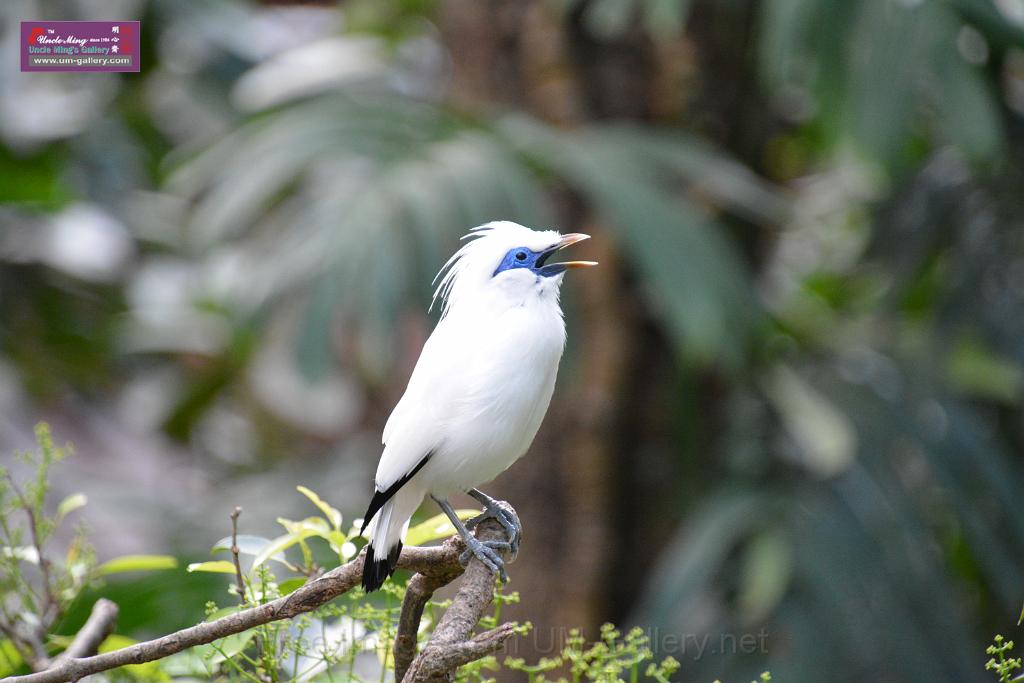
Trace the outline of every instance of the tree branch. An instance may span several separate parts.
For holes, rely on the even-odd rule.
[[[130,664],[138,664],[163,658],[197,645],[206,644],[222,638],[273,621],[286,619],[311,611],[350,590],[360,583],[365,553],[361,553],[357,558],[306,584],[292,593],[265,604],[235,613],[210,622],[204,622],[168,635],[111,652],[84,658],[70,658],[44,671],[6,679],[5,683],[61,683],[80,680],[84,676]],[[461,540],[454,536],[438,547],[410,547],[403,549],[398,567],[427,575],[462,570],[457,558],[464,547]]]
[[[450,675],[458,667],[498,651],[515,632],[516,624],[509,622],[482,633],[466,641],[450,644],[430,651],[430,646],[424,649],[425,660],[418,673],[419,677],[411,680],[418,681],[450,681]]]
[[[439,680],[459,666],[496,651],[513,633],[514,624],[506,624],[471,638],[471,632],[493,598],[494,577],[480,561],[473,557],[465,571],[458,560],[465,544],[456,535],[437,547],[408,547],[403,549],[398,564],[399,568],[415,572],[404,601],[395,646],[396,667],[401,666],[405,675],[397,680],[417,682]],[[116,605],[105,600],[98,601],[91,616],[65,653],[44,671],[5,679],[6,683],[62,683],[129,664],[149,662],[273,621],[287,619],[313,610],[359,585],[366,553],[361,553],[358,557],[276,600],[158,638],[112,652],[87,657],[81,656],[95,649],[112,629],[117,613]],[[415,660],[417,630],[424,607],[435,590],[464,574],[465,578],[457,595],[439,623],[429,643]],[[486,520],[477,527],[476,536],[481,540],[504,540],[504,529],[494,520]]]
[[[42,639],[38,634],[34,628],[28,627],[16,631],[21,640],[28,648],[31,655],[25,662],[35,671],[39,671],[44,670],[50,666],[51,662]]]
[[[436,590],[449,583],[453,579],[442,575],[433,575],[417,574],[409,581],[403,601],[393,648],[395,664],[395,680],[401,682],[417,654],[418,631],[424,609]]]
[[[430,640],[402,678],[403,683],[418,683],[450,680],[451,675],[457,667],[497,651],[514,633],[515,624],[505,624],[472,638],[472,631],[492,601],[495,578],[484,564],[474,557],[467,566],[458,592],[452,603],[436,626]],[[498,541],[506,539],[504,529],[495,519],[487,519],[476,527],[476,536],[482,541]],[[502,557],[507,560],[508,552],[502,552]]]
[[[105,598],[100,598],[93,606],[89,618],[75,636],[71,643],[53,662],[50,668],[58,667],[66,660],[80,658],[95,654],[102,642],[113,632],[119,612],[117,604]]]

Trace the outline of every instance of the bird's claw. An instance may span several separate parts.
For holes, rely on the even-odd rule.
[[[511,543],[503,541],[481,541],[471,536],[466,539],[467,548],[459,557],[460,562],[464,567],[475,556],[494,574],[498,575],[503,583],[508,583],[509,579],[505,569],[504,562],[497,551],[511,550]]]
[[[504,529],[508,538],[508,548],[514,560],[518,553],[522,531],[521,524],[516,514],[512,508],[501,501],[495,500],[486,505],[484,511],[479,515],[470,519],[465,522],[466,528],[471,530],[487,519],[494,519],[500,523]]]

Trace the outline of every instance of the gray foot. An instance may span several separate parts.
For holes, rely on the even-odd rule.
[[[511,551],[513,544],[503,541],[481,541],[474,536],[459,518],[447,499],[430,496],[436,501],[453,525],[468,548],[460,556],[460,562],[465,566],[473,556],[477,557],[492,573],[498,575],[504,583],[508,583],[508,577],[504,566],[504,562],[498,551]],[[511,512],[511,506],[491,499],[492,504],[505,505]],[[518,528],[518,520],[512,511],[511,516]]]
[[[515,511],[508,503],[494,499],[476,489],[472,489],[467,493],[482,504],[485,508],[483,513],[466,521],[466,529],[473,529],[483,521],[487,519],[495,519],[501,524],[505,531],[509,544],[509,549],[514,559],[518,553],[522,530],[521,523]]]
[[[499,577],[503,583],[508,583],[509,579],[505,569],[505,564],[498,551],[510,550],[510,543],[502,541],[481,541],[473,536],[468,536],[464,538],[467,548],[460,556],[460,562],[465,566],[473,556],[477,557],[491,572]]]

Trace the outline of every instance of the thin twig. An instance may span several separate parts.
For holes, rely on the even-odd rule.
[[[41,641],[51,624],[60,614],[59,602],[54,595],[50,572],[50,562],[44,552],[44,544],[40,536],[35,510],[9,472],[5,472],[9,485],[20,503],[28,519],[28,526],[42,576],[43,590],[42,598],[44,602],[39,614],[39,624],[37,628],[37,639]]]
[[[240,562],[240,550],[237,543],[238,519],[242,511],[241,506],[236,506],[232,511],[230,515],[232,526],[232,540],[230,550],[234,563],[236,578],[236,587],[242,606],[247,605],[246,588]]]
[[[118,604],[101,597],[93,606],[89,618],[75,636],[70,645],[51,663],[51,668],[59,665],[65,660],[85,657],[95,654],[102,642],[113,632],[119,612]]]
[[[29,627],[19,630],[19,637],[30,649],[31,655],[26,661],[34,671],[40,671],[44,670],[50,666],[51,662],[42,638],[37,634],[36,629]]]
[[[237,544],[238,519],[242,511],[241,506],[235,506],[230,515],[232,530],[230,552],[232,556],[235,570],[236,590],[242,607],[246,607],[248,603],[245,580],[242,572],[240,560],[240,549]],[[258,631],[254,639],[257,652],[256,659],[262,662],[264,653],[264,648],[263,637]]]
[[[40,615],[40,630],[44,635],[49,624],[59,616],[59,603],[55,598],[51,580],[50,567],[51,563],[44,553],[44,545],[39,535],[37,520],[34,509],[25,501],[25,511],[29,519],[29,524],[33,545],[36,551],[38,559],[38,565],[42,573],[44,606]]]

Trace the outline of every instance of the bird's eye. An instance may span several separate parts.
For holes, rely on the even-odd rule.
[[[525,251],[520,251],[515,254],[515,256],[516,260],[520,261],[524,261],[527,257],[527,255]]]

